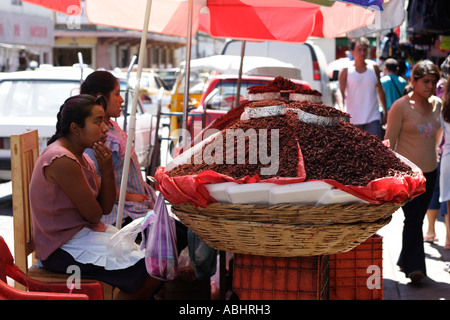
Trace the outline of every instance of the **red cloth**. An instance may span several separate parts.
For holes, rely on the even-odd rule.
[[[155,175],[156,180],[158,181],[157,188],[170,202],[175,204],[191,202],[196,206],[206,207],[207,203],[215,202],[203,184],[212,183],[233,182],[242,183],[264,183],[287,184],[303,182],[304,178],[300,178],[281,177],[262,180],[256,175],[252,177],[248,176],[238,180],[232,178],[215,172],[211,170],[205,171],[197,175],[193,175],[173,177],[169,177],[163,167],[159,167]],[[398,204],[409,198],[413,198],[425,192],[425,178],[421,172],[415,177],[410,176],[398,177],[389,177],[377,179],[370,182],[365,186],[354,186],[344,185],[334,180],[328,179],[322,181],[351,194],[361,199],[373,204],[381,204],[387,202]]]

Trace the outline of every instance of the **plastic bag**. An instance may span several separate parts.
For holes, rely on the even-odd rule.
[[[147,272],[153,277],[162,280],[171,280],[175,279],[178,273],[178,258],[176,240],[176,228],[174,219],[169,215],[164,200],[164,198],[160,193],[153,208],[156,215],[155,220],[150,224],[146,220],[142,226],[142,233],[143,239],[141,248],[145,248],[145,261]]]
[[[137,235],[142,231],[142,224],[144,220],[144,216],[140,218],[136,219],[115,233],[111,237],[106,244],[107,249],[110,254],[116,257],[121,257],[126,258],[133,251],[140,248],[135,242]]]
[[[189,255],[191,262],[193,268],[197,279],[206,279],[211,277],[216,273],[217,255],[218,251],[215,249],[209,246],[194,233],[189,229],[188,232],[188,245]]]

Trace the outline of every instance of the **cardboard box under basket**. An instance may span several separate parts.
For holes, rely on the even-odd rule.
[[[238,295],[240,300],[328,300],[329,270],[329,260],[328,256],[295,257],[284,258],[280,257],[260,256],[241,254],[235,254],[233,268],[233,290]]]

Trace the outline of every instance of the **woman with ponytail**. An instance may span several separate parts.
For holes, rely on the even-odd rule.
[[[104,121],[108,128],[107,138],[105,144],[111,151],[116,180],[116,201],[110,214],[102,218],[103,223],[116,224],[120,189],[125,159],[127,139],[127,134],[119,126],[117,122],[112,119],[121,116],[123,99],[120,94],[120,84],[118,80],[114,75],[107,71],[95,71],[88,76],[83,83],[80,90],[82,94],[89,94],[95,97],[103,96],[106,101],[106,109]],[[153,210],[156,199],[155,191],[152,188],[143,178],[136,152],[132,149],[130,157],[130,163],[127,180],[127,187],[123,212],[122,226],[123,226],[135,219],[146,216],[149,211]],[[177,241],[178,254],[187,246],[187,227],[176,219]],[[86,152],[91,158],[95,162],[94,150],[88,148]]]
[[[36,258],[40,260],[44,268],[54,272],[66,274],[68,266],[78,266],[82,277],[103,281],[119,288],[118,299],[128,299],[151,298],[154,290],[161,281],[151,278],[147,273],[143,255],[139,250],[131,251],[129,255],[117,257],[109,253],[106,247],[107,240],[118,230],[110,225],[102,224],[101,217],[110,213],[116,196],[115,179],[111,152],[105,144],[108,129],[104,122],[106,104],[104,98],[82,94],[67,99],[61,107],[57,117],[56,133],[49,141],[47,147],[37,160],[30,184],[30,198]],[[84,152],[86,148],[92,148],[102,179],[98,177],[93,162]]]
[[[107,71],[95,71],[88,76],[82,84],[80,92],[83,94],[89,94],[95,97],[103,96],[106,102],[106,106],[104,122],[108,129],[106,144],[111,151],[116,180],[116,201],[110,214],[102,218],[103,223],[115,224],[117,216],[119,196],[126,151],[127,135],[113,119],[121,116],[123,99],[120,93],[120,85],[118,80],[114,75]],[[130,163],[125,200],[122,225],[125,225],[133,220],[144,216],[153,209],[156,198],[155,191],[143,180],[139,162],[135,151],[132,149],[130,157]],[[90,149],[85,151],[91,158],[95,162],[94,150]]]

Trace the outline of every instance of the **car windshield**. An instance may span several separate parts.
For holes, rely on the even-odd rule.
[[[201,69],[197,68],[198,69],[191,69],[190,73],[189,90],[190,94],[202,94],[205,88],[210,75],[209,70],[205,69]],[[180,94],[184,94],[185,80],[185,76],[184,71],[181,76],[182,76],[180,86],[179,84],[178,93]]]
[[[60,107],[67,98],[71,96],[73,91],[79,89],[79,82],[73,81],[49,80],[5,80],[0,82],[0,100],[3,104],[0,104],[0,115],[4,117],[49,117],[56,116]]]
[[[222,81],[218,82],[213,91],[205,98],[206,105],[208,109],[222,110],[227,111],[233,107],[236,94],[237,90],[237,81]],[[243,80],[241,84],[240,91],[240,100],[247,98],[247,91],[249,87],[268,84],[267,82],[247,81]]]
[[[165,90],[169,90],[169,88],[164,82],[164,81],[157,76],[147,75],[143,74],[142,76],[141,74],[140,88],[155,88],[159,90],[162,86]],[[129,81],[130,87],[134,88],[136,83],[136,75],[131,73]]]

